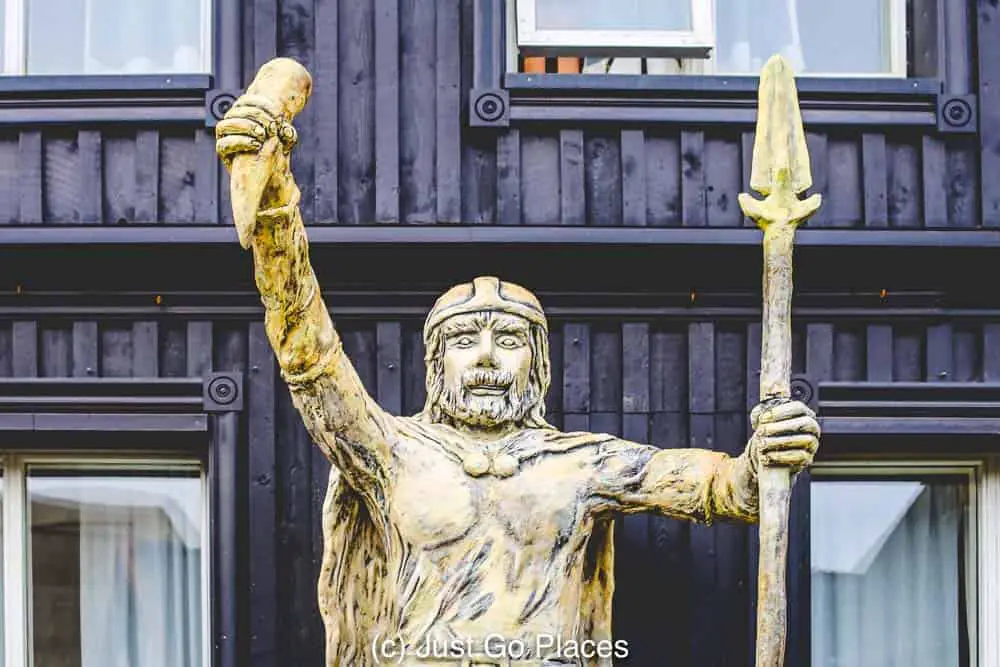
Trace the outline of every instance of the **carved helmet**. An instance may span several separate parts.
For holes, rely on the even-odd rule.
[[[486,311],[496,311],[522,317],[531,323],[539,325],[544,331],[548,331],[546,318],[541,305],[537,298],[528,290],[518,285],[490,276],[476,277],[471,283],[459,284],[446,291],[436,302],[427,317],[424,327],[424,340],[428,342],[431,332],[446,319],[458,315]]]

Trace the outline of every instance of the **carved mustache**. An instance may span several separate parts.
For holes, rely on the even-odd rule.
[[[464,387],[494,387],[507,388],[514,384],[514,376],[511,372],[495,369],[469,369],[463,375],[462,379]]]

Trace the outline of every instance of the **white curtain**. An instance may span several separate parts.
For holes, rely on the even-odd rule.
[[[889,35],[893,28],[888,22],[890,0],[716,0],[717,49],[714,55],[717,72],[724,74],[757,74],[769,58],[776,53],[783,55],[798,74],[839,74],[843,75],[884,73],[890,70]]]
[[[81,477],[40,477],[29,480],[32,502],[74,510],[79,521],[79,573],[80,667],[199,667],[203,666],[202,555],[201,543],[203,503],[200,478]]]
[[[812,667],[965,667],[960,650],[963,615],[963,516],[965,511],[962,489],[957,484],[814,482],[812,510]]]
[[[644,30],[653,27],[666,30],[690,30],[692,21],[690,0],[595,0],[536,0],[536,26],[543,29],[602,30]]]
[[[206,0],[34,0],[25,0],[28,26],[28,74],[119,74],[194,73],[203,71],[203,54],[202,7]]]
[[[146,508],[114,509],[85,504],[81,509],[81,667],[196,667],[201,664],[201,644],[200,555],[179,539],[166,515],[158,509]]]

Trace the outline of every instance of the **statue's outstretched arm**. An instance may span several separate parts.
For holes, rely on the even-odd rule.
[[[595,511],[616,511],[625,513],[653,511],[672,517],[710,523],[717,518],[739,519],[750,522],[756,521],[758,506],[756,474],[749,451],[736,458],[724,453],[700,449],[663,449],[624,440],[613,440],[601,445],[595,455],[593,485],[591,492],[592,506]]]
[[[719,452],[701,449],[662,449],[617,439],[606,442],[598,447],[593,463],[594,473],[592,495],[594,509],[629,512],[652,510],[676,517],[710,522],[716,517],[756,522],[759,509],[757,470],[759,465],[786,467],[795,472],[809,465],[817,449],[820,430],[814,412],[801,402],[789,402],[776,407],[759,406],[751,413],[752,436],[742,453],[735,457]]]
[[[296,138],[274,101],[250,91],[237,101],[217,128],[217,151],[232,172],[232,178],[267,183],[253,195],[260,198],[256,206],[248,206],[234,194],[233,211],[250,211],[254,218],[240,230],[241,239],[253,254],[255,281],[265,308],[265,327],[283,376],[314,440],[359,492],[373,491],[384,482],[394,434],[394,419],[382,410],[364,388],[346,354],[322,296],[309,256],[308,241],[299,206],[299,192],[290,168],[289,155]],[[269,142],[282,144],[264,160]],[[267,168],[263,180],[257,170]],[[250,155],[241,168],[239,159]]]

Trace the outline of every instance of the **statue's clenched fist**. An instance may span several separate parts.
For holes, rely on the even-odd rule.
[[[297,141],[297,133],[293,126],[282,118],[281,110],[275,102],[264,96],[249,93],[240,96],[216,127],[216,151],[229,167],[235,155],[259,152],[266,141],[272,137],[277,137],[285,153],[289,152]]]
[[[774,405],[760,404],[752,410],[750,418],[754,433],[747,448],[755,465],[786,467],[796,472],[810,465],[818,448],[820,433],[820,427],[814,412],[801,402],[793,401]]]

